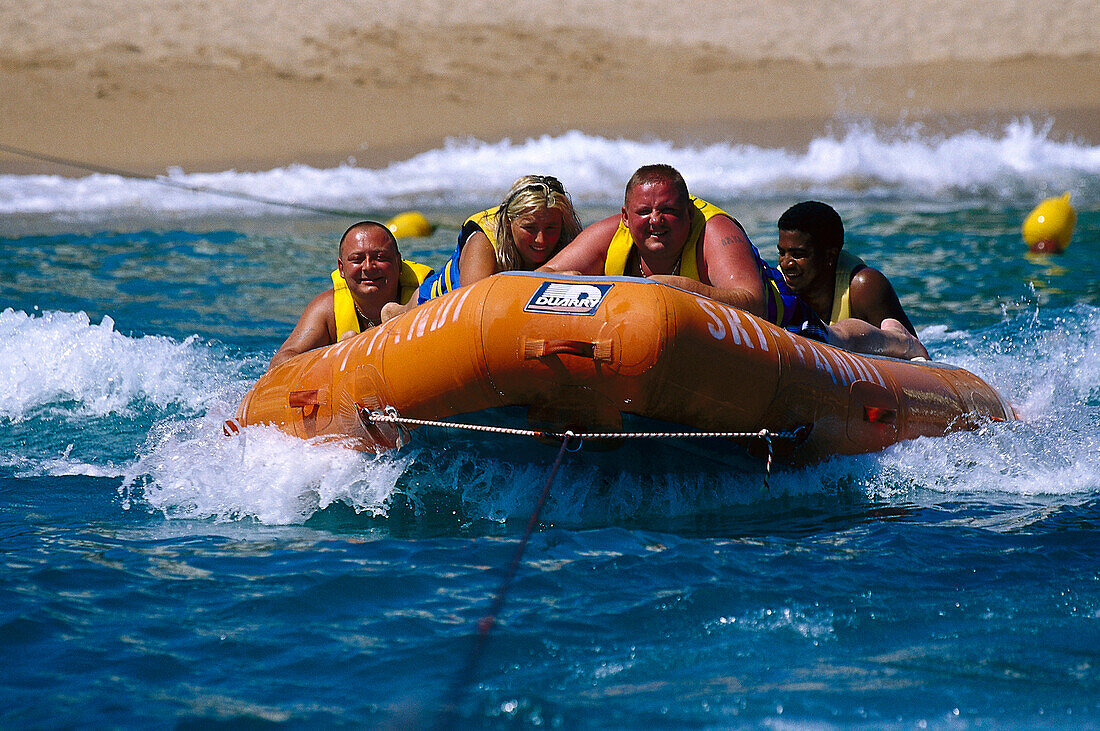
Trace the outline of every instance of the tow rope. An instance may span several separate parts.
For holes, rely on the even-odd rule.
[[[0,143],[0,151],[15,155],[89,172],[149,182],[176,189],[242,200],[272,206],[339,217],[363,219],[371,217],[365,213],[323,207],[266,197],[248,193],[185,183],[171,179],[162,175],[153,176],[140,174],[124,169],[92,164]]]
[[[570,442],[574,437],[573,433],[566,431],[563,436],[557,455],[541,491],[536,505],[528,520],[525,531],[507,569],[488,611],[477,621],[477,631],[463,667],[450,689],[436,725],[437,728],[450,729],[456,726],[458,707],[465,697],[467,689],[473,683],[490,632],[504,603],[508,591],[549,494],[550,488],[561,464]]]
[[[578,451],[585,440],[618,439],[698,439],[705,438],[760,439],[764,441],[767,451],[764,480],[765,488],[769,488],[768,480],[774,459],[774,440],[787,440],[796,445],[808,435],[809,426],[800,426],[788,432],[772,432],[766,429],[755,432],[577,432],[569,431],[561,432],[503,427],[402,417],[391,405],[382,410],[359,409],[360,418],[367,430],[398,449],[407,444],[411,436],[407,427],[419,426],[560,440],[561,444],[522,537],[488,610],[477,622],[476,634],[462,669],[451,685],[434,728],[452,729],[457,725],[459,708],[475,678],[490,632],[495,624],[529,541],[548,497],[550,488],[567,451]],[[380,424],[397,425],[398,433],[388,437],[377,430]],[[569,448],[574,441],[577,446]]]

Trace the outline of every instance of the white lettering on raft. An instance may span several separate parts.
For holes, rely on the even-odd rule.
[[[778,328],[776,337],[785,337],[802,363],[827,374],[835,384],[847,386],[861,380],[874,382],[886,388],[885,379],[873,363],[857,355],[812,341],[792,334],[783,328]],[[754,318],[731,307],[709,300],[696,297],[696,302],[708,318],[707,327],[709,333],[717,340],[724,340],[728,332],[733,343],[755,349],[768,350],[767,340],[763,330]],[[746,320],[756,333],[758,344],[754,342],[749,330],[745,326]]]
[[[882,388],[887,388],[885,380],[879,371],[871,362],[850,353],[842,351],[844,356],[850,360],[856,367],[865,380],[877,382]]]
[[[433,312],[433,308],[425,306],[423,316],[420,320],[417,330],[417,337],[421,337],[424,333]]]
[[[374,347],[381,337],[385,335],[387,328],[383,327],[379,327],[376,331],[369,344],[367,348],[367,355],[373,353]]]
[[[845,384],[853,383],[856,379],[853,371],[844,357],[837,350],[828,350],[829,354],[838,365],[838,372],[840,373]]]
[[[445,299],[441,306],[437,302],[436,307],[438,310],[437,314],[431,325],[431,331],[435,331],[446,319],[452,305],[457,299],[457,297],[451,297]]]
[[[342,350],[347,350],[344,356],[338,371],[341,372],[345,370],[352,351],[349,346],[351,341],[354,338],[350,338],[337,345],[337,351]]]
[[[811,345],[810,350],[813,357],[814,367],[820,371],[824,371],[829,374],[834,383],[840,383],[822,348],[815,347]]]
[[[756,331],[760,341],[760,346],[762,350],[766,352],[769,350],[767,344],[763,331],[753,317],[747,316],[746,318],[748,321]],[[739,320],[742,320],[741,313],[737,312],[737,316]],[[738,311],[731,309],[727,309],[727,312],[732,313]]]
[[[404,339],[409,340],[413,339],[414,332],[418,338],[423,335],[426,324],[427,318],[431,313],[430,308],[420,308],[420,310],[413,319]]]
[[[696,302],[707,315],[710,321],[707,326],[710,333],[716,340],[724,339],[728,328],[733,343],[738,345],[743,344],[755,350],[757,346],[753,343],[748,331],[744,328],[740,314],[735,310],[715,302],[695,297]],[[761,350],[768,350],[762,332],[757,326],[757,331],[760,337]],[[723,322],[721,314],[725,314],[725,322]]]
[[[850,385],[858,381],[863,380],[876,383],[884,388],[887,387],[884,377],[873,363],[855,354],[814,342],[807,342],[806,345],[812,354],[815,367],[828,373],[836,385]]]
[[[847,352],[835,350],[831,352],[841,363],[844,368],[845,372],[849,377],[850,382],[854,382],[858,380],[865,380],[859,369],[855,359],[850,356]]]
[[[795,337],[786,330],[781,328],[782,333],[785,335],[792,345],[800,360],[804,363],[806,362],[805,351],[805,347],[803,343],[798,341],[802,340]]]
[[[750,348],[757,349],[768,352],[769,348],[763,331],[753,317],[749,316],[734,308],[708,300],[694,298],[697,303],[710,319],[708,330],[718,341],[725,337],[727,324],[732,341],[738,345],[743,344]],[[754,343],[749,330],[744,326],[747,321],[755,331],[758,342]],[[722,314],[725,318],[725,324],[721,318]]]
[[[462,308],[466,300],[469,296],[472,290],[472,287],[467,287],[465,293],[461,295],[455,307],[452,322],[457,322]]]
[[[871,376],[870,371],[863,366],[860,359],[847,352],[841,352],[841,357],[848,361],[851,368],[855,374],[857,380],[871,380]]]
[[[409,320],[408,327],[404,334],[404,340],[408,341],[422,336],[427,332],[432,332],[445,325],[453,304],[454,307],[451,323],[458,322],[461,309],[472,290],[469,286],[461,290],[461,294],[455,294],[427,302],[415,309],[415,314]],[[393,344],[402,342],[402,332],[400,327],[379,327],[380,331],[384,330],[387,336],[392,328],[393,334]],[[367,353],[373,350],[375,342],[373,339]]]
[[[736,345],[743,343],[751,348],[755,348],[749,333],[744,327],[741,319],[739,315],[735,314],[735,311],[729,308],[723,308],[729,328],[731,337]],[[767,350],[766,344],[761,337],[761,343],[763,350]]]
[[[710,333],[716,340],[722,340],[725,336],[726,329],[723,322],[711,308],[709,303],[696,297],[696,301],[700,307],[708,316],[711,319],[707,326]]]

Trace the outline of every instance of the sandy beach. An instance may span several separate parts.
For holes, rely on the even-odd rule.
[[[891,4],[855,1],[823,3],[809,11],[790,0],[767,5],[731,0],[672,5],[654,2],[472,2],[456,7],[430,0],[284,4],[266,0],[241,7],[229,3],[168,0],[78,0],[70,5],[32,0],[0,9],[0,144],[150,175],[177,166],[187,171],[262,170],[298,162],[325,167],[349,161],[374,167],[440,146],[448,138],[517,139],[575,129],[598,135],[690,143],[724,141],[793,148],[858,120],[888,128],[919,123],[932,133],[972,129],[992,131],[1018,116],[1052,124],[1050,137],[1100,143],[1100,5],[1089,0],[1070,0],[1041,7],[1009,0],[980,5],[962,0],[938,0]],[[79,170],[0,152],[0,173],[84,174]]]

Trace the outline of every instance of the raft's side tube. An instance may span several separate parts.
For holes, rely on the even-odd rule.
[[[902,439],[939,435],[994,419],[1015,418],[998,393],[971,373],[949,366],[855,355],[795,335],[726,305],[651,281],[609,277],[574,278],[512,273],[493,277],[458,290],[344,342],[290,359],[261,378],[243,401],[237,415],[241,424],[270,423],[304,438],[327,435],[350,437],[358,447],[373,451],[389,444],[364,426],[357,412],[393,406],[404,417],[437,420],[503,406],[526,406],[533,427],[607,432],[621,429],[622,414],[635,414],[700,431],[781,431],[810,426],[810,439],[799,452],[799,461],[877,450]],[[549,283],[555,286],[556,298],[543,295]]]

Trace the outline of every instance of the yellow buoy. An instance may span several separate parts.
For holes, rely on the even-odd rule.
[[[392,218],[386,225],[396,238],[419,237],[425,237],[431,235],[435,228],[419,211],[408,211],[399,214]]]
[[[1023,238],[1031,251],[1042,253],[1061,253],[1068,245],[1072,237],[1076,221],[1076,213],[1070,202],[1070,192],[1058,197],[1050,198],[1041,202],[1026,218],[1022,227]]]

